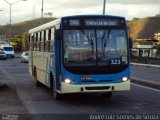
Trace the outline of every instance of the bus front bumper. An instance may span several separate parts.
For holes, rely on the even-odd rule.
[[[129,81],[119,83],[105,84],[90,84],[80,85],[68,84],[64,82],[61,82],[61,94],[74,93],[99,93],[97,92],[102,93],[108,92],[121,91],[129,91],[130,89],[130,80],[127,80]]]

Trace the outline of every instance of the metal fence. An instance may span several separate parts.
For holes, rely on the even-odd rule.
[[[142,63],[153,64],[160,64],[160,48],[156,49],[152,48],[153,49],[149,48],[135,48],[133,49],[132,50],[131,57],[131,61],[134,62]]]

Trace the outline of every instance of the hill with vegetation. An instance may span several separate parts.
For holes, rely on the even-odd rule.
[[[41,25],[41,19],[39,18],[40,19],[35,19],[21,22],[14,24],[12,24],[11,29],[11,34],[13,38],[15,35],[21,36],[22,34],[30,29],[38,26]],[[5,26],[0,26],[0,33],[3,34],[7,34],[8,35],[9,34],[10,26],[11,25],[3,25]],[[43,20],[43,24],[44,24],[51,21],[57,19],[55,18],[44,18]]]
[[[158,16],[144,18],[140,19],[139,18],[135,18],[132,20],[128,22],[128,25],[130,29],[130,36],[131,36],[133,40],[140,39],[152,39],[154,38],[154,34],[160,32],[160,15],[156,15]],[[12,25],[11,29],[12,37],[16,36],[14,35],[19,35],[21,36],[22,34],[30,29],[38,26],[41,25],[41,19],[32,19],[34,20],[30,20],[18,23]],[[9,30],[10,26],[8,25],[3,25],[5,26],[0,26],[0,33],[2,34],[9,33]],[[50,22],[51,21],[57,18],[44,18],[44,23]]]
[[[138,19],[134,19],[128,22],[128,23],[130,30],[130,35],[133,40],[140,39],[152,39],[154,38],[154,34],[157,33],[159,33],[160,31],[160,16],[155,16],[153,17],[149,17],[140,19],[136,18]]]

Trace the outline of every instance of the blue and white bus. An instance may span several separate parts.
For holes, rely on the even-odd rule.
[[[105,96],[112,97],[112,92],[119,91],[130,91],[130,40],[128,37],[126,22],[124,17],[101,15],[80,15],[78,16],[70,16],[64,17],[32,29],[29,32],[30,53],[29,68],[30,73],[34,78],[37,85],[43,84],[51,88],[55,98],[58,99],[64,94],[73,93],[99,93]]]

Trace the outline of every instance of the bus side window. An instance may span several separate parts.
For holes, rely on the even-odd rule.
[[[38,33],[36,33],[36,50],[39,51],[39,44],[38,37]]]
[[[34,33],[34,51],[37,51],[37,42],[36,33]]]
[[[32,34],[30,37],[30,47],[32,51],[34,48],[34,43],[33,45],[34,40],[34,36]]]
[[[51,32],[49,28],[47,31],[46,29],[46,37],[45,46],[46,52],[50,52],[50,38],[49,40],[50,32]]]
[[[28,49],[31,50],[31,47],[30,49],[31,45],[31,35],[29,33],[28,40]]]
[[[48,40],[51,40],[51,29],[49,29],[48,32]]]
[[[50,52],[53,53],[54,53],[54,44],[55,38],[54,37],[55,33],[55,29],[53,28],[51,28],[51,35],[50,48]]]
[[[51,29],[49,29],[48,32],[48,52],[50,52],[50,48],[51,38]]]
[[[39,51],[41,51],[41,39],[42,41],[41,37],[41,33],[40,31],[38,37],[39,35]]]
[[[41,31],[41,52],[44,52],[44,31]]]
[[[46,42],[46,30],[44,30],[44,35],[43,39],[44,43],[43,41],[44,53],[46,50],[46,44],[45,46]]]
[[[51,37],[50,35],[52,41],[53,39],[54,41],[54,35],[55,31],[54,28],[51,28]]]

